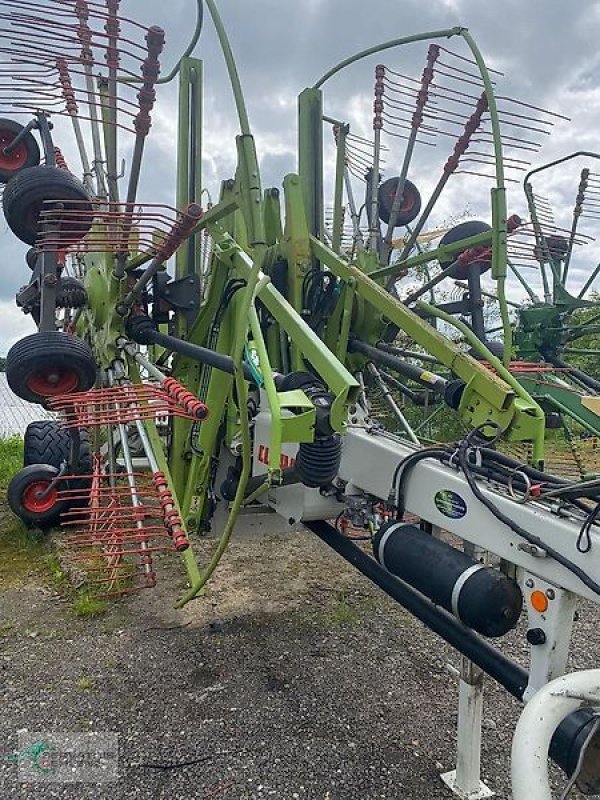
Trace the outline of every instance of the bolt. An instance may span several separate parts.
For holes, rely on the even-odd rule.
[[[534,581],[531,579],[527,579],[525,583],[526,587],[529,588],[533,588],[534,586]]]
[[[534,628],[528,630],[526,634],[526,639],[530,645],[535,646],[542,645],[546,643],[546,635],[542,628]]]
[[[555,591],[552,589],[548,589],[546,592],[546,596],[551,600],[555,599]]]

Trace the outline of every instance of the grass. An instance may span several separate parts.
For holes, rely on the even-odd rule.
[[[23,523],[8,512],[0,515],[0,586],[8,588],[17,586],[30,576],[38,576],[62,596],[72,599],[72,609],[77,617],[93,617],[104,613],[108,608],[107,602],[94,598],[86,586],[75,592],[57,556],[51,551],[46,534],[27,528]],[[11,478],[23,467],[23,440],[19,437],[12,437],[8,439],[0,439],[0,499],[4,496]],[[0,636],[7,635],[9,631],[0,630]]]
[[[93,688],[94,684],[94,680],[88,675],[82,675],[77,681],[77,686],[78,690],[83,691],[88,691]]]
[[[5,518],[0,520],[0,583],[4,586],[12,586],[19,583],[28,575],[35,571],[35,565],[40,563],[47,551],[45,543],[41,535],[29,530],[21,521],[7,514]],[[19,437],[12,437],[8,439],[0,439],[0,492],[4,493],[12,477],[23,466],[23,440]]]
[[[45,575],[49,583],[56,592],[62,595],[67,595],[72,588],[67,577],[57,556],[52,551],[45,555],[43,560],[45,569]]]
[[[303,624],[314,625],[325,630],[332,630],[339,627],[356,625],[364,619],[365,615],[371,612],[375,606],[372,598],[359,596],[353,591],[351,599],[346,591],[337,591],[327,606],[316,611],[301,614],[300,618]]]
[[[23,438],[16,436],[5,439],[0,439],[0,489],[5,490],[14,474],[22,468],[23,464]]]
[[[7,515],[4,519],[0,519],[0,585],[7,587],[18,585],[30,575],[43,572],[48,551],[48,546],[42,535],[30,530],[19,520]]]
[[[350,604],[344,592],[338,592],[336,596],[336,601],[334,605],[325,612],[328,620],[331,625],[344,625],[355,624],[360,621],[360,614],[358,609]]]
[[[73,610],[77,617],[93,617],[98,616],[106,612],[108,608],[108,602],[94,597],[88,593],[83,592],[77,596],[73,602]]]

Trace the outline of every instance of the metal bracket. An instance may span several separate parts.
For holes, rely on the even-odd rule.
[[[575,609],[578,597],[573,593],[545,581],[531,573],[525,572],[521,579],[529,626],[527,637],[530,647],[530,660],[529,683],[523,697],[525,702],[529,701],[534,694],[548,682],[560,676],[565,672]]]
[[[39,279],[32,279],[30,283],[22,287],[16,294],[16,303],[18,307],[23,309],[27,313],[29,313],[32,307],[40,304],[40,294]]]
[[[153,316],[157,322],[166,321],[156,318],[156,311],[160,317],[159,304],[165,304],[183,315],[189,325],[195,320],[199,310],[201,297],[200,288],[200,276],[194,273],[179,279],[171,279],[167,273],[163,272],[155,275],[153,279],[153,297],[155,308]]]

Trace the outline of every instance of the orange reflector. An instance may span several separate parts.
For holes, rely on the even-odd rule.
[[[530,601],[532,606],[537,612],[542,613],[546,611],[549,604],[548,599],[545,593],[541,591],[537,590],[531,593],[530,597]]]

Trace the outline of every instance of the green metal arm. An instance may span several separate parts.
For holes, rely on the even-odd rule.
[[[430,39],[445,38],[450,38],[454,36],[463,34],[466,29],[459,26],[448,29],[436,30],[418,34],[397,38],[361,51],[345,59],[332,68],[327,72],[313,85],[312,89],[318,89],[322,87],[324,83],[343,69],[348,66],[366,57],[376,54],[385,50],[408,44]]]
[[[469,344],[481,354],[496,371],[499,376],[514,390],[516,396],[523,402],[525,413],[537,420],[538,424],[530,427],[533,435],[533,455],[536,461],[542,462],[544,457],[544,441],[545,419],[543,411],[523,386],[510,372],[504,365],[473,332],[468,326],[451,315],[423,301],[419,301],[418,306],[431,315],[458,329]]]
[[[464,420],[473,426],[494,421],[514,439],[533,441],[537,459],[541,461],[543,449],[544,417],[538,405],[516,385],[509,373],[503,370],[503,375],[509,375],[510,381],[503,380],[459,348],[386,291],[362,271],[342,260],[332,250],[311,235],[310,239],[313,254],[336,275],[346,281],[353,280],[358,294],[377,312],[406,333],[467,384],[458,410]],[[494,366],[502,368],[501,362],[494,358]],[[435,308],[436,316],[441,316]]]

